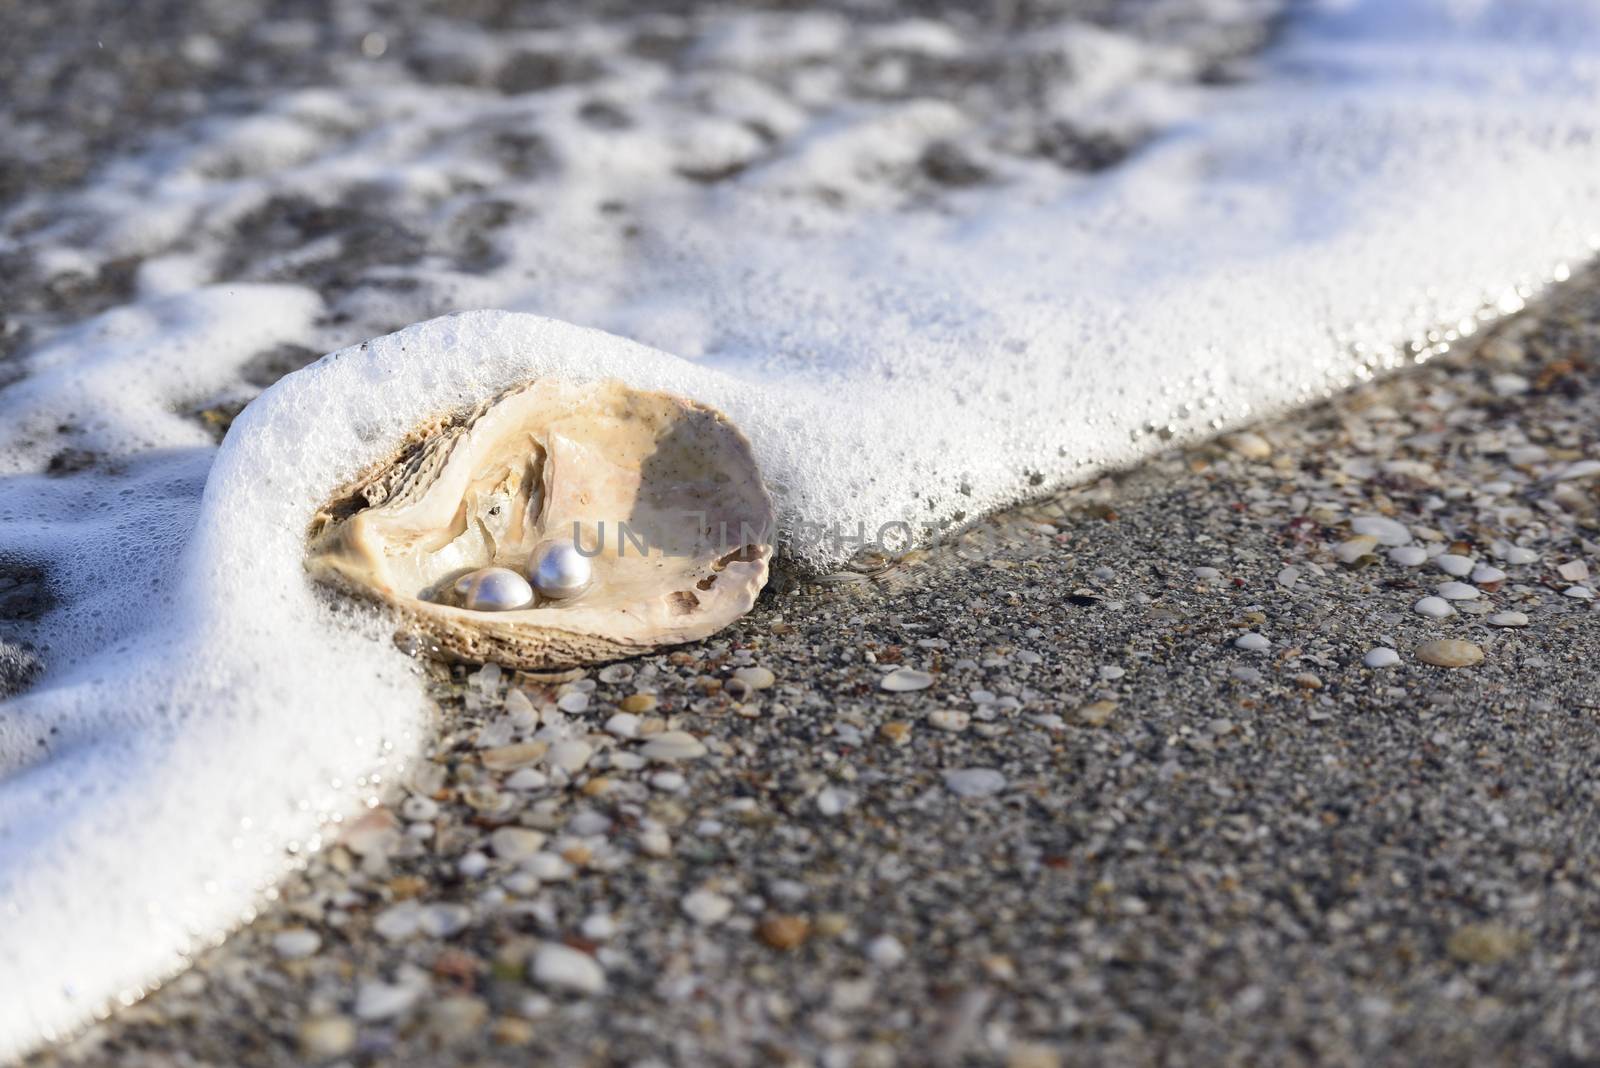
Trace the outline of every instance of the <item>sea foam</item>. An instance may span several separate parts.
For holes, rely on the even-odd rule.
[[[140,261],[132,300],[39,340],[0,399],[0,557],[44,569],[53,606],[30,632],[47,668],[32,690],[0,707],[0,1056],[24,1049],[141,992],[243,919],[295,859],[320,848],[392,783],[422,744],[427,709],[413,668],[372,612],[313,591],[302,572],[305,526],[315,506],[424,419],[535,376],[604,377],[683,392],[723,409],[750,435],[779,505],[784,551],[803,564],[827,567],[891,524],[927,532],[1166,446],[1418,361],[1468,337],[1592,254],[1600,227],[1600,2],[1353,1],[1304,6],[1248,83],[1201,92],[1170,75],[1187,60],[1075,27],[1025,43],[1091,70],[1050,106],[1156,131],[1130,160],[1088,176],[1005,151],[1002,123],[942,100],[829,98],[826,79],[794,82],[786,93],[749,74],[781,40],[801,65],[859,45],[939,57],[964,46],[936,24],[912,21],[855,38],[824,17],[788,26],[730,16],[704,33],[698,74],[677,82],[642,61],[620,61],[600,86],[631,123],[596,128],[591,88],[511,95],[399,82],[287,93],[246,116],[211,119],[104,167],[81,191],[17,209],[45,220],[6,239],[48,271],[89,271],[116,258]],[[485,209],[484,188],[511,220],[485,246],[393,247],[350,233],[276,247],[250,221],[282,199],[361,195],[448,232],[460,211]],[[264,349],[333,348],[361,326],[476,305],[512,309],[448,315],[342,350],[278,382],[245,408],[219,450],[188,413],[251,394],[242,369]],[[961,146],[983,175],[930,193],[904,176],[943,145]],[[357,262],[392,285],[306,284],[308,264]],[[616,44],[594,26],[559,44],[604,51]]]

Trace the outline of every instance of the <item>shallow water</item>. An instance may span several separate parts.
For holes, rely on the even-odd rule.
[[[49,611],[0,632],[32,641],[45,674],[0,709],[0,963],[27,991],[0,1004],[0,1054],[35,1043],[181,965],[188,950],[237,923],[295,854],[314,849],[400,769],[422,723],[423,693],[378,618],[316,596],[299,568],[311,508],[423,419],[537,375],[608,376],[684,392],[723,408],[749,433],[778,498],[788,554],[823,567],[904,524],[918,536],[1065,481],[1442,351],[1590,255],[1599,232],[1600,3],[1568,0],[1507,4],[1371,1],[1299,7],[1271,51],[1245,61],[1225,35],[1059,18],[995,28],[906,17],[859,30],[835,14],[636,16],[498,32],[440,21],[401,65],[361,61],[321,88],[262,92],[114,155],[80,185],[23,198],[6,216],[0,252],[28,272],[22,293],[70,291],[71,279],[124,279],[79,302],[20,301],[25,325],[0,389],[0,568],[43,576]],[[277,383],[243,412],[219,451],[200,412],[231,411],[278,368],[401,323],[475,306],[511,309],[440,318],[334,355]],[[1258,30],[1265,4],[1165,4]]]

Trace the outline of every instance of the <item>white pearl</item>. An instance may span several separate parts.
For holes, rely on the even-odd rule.
[[[534,552],[530,560],[529,573],[534,588],[544,597],[556,600],[571,598],[582,592],[589,584],[592,578],[591,562],[569,542],[551,541],[540,545]]]
[[[477,611],[508,611],[527,607],[533,601],[533,590],[528,581],[514,570],[502,567],[489,567],[476,570],[460,577],[453,587],[463,607]]]

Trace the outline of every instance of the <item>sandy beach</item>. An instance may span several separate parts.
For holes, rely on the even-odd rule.
[[[942,551],[807,583],[779,578],[750,616],[716,641],[558,680],[437,671],[438,735],[425,765],[343,841],[317,853],[254,923],[160,991],[30,1064],[316,1063],[565,1064],[1574,1064],[1596,1055],[1600,1007],[1593,962],[1596,717],[1594,604],[1561,569],[1595,559],[1597,411],[1598,290],[1586,277],[1468,351],[1281,420],[988,520]],[[1437,563],[1397,565],[1381,544],[1349,547],[1357,515],[1402,523],[1424,549],[1506,571],[1440,620],[1413,609],[1451,576]],[[527,760],[505,716],[529,711],[582,724],[588,751]],[[1470,642],[1483,662],[1453,669],[1420,662],[1427,641]],[[885,690],[898,671],[926,672],[924,689]],[[1378,647],[1398,654],[1392,667],[1362,663]],[[1507,545],[1537,557],[1511,564]]]
[[[1600,816],[1592,771],[1600,757],[1600,277],[1582,272],[1447,354],[1273,418],[982,519],[945,543],[817,576],[781,558],[754,611],[709,641],[598,668],[539,674],[421,662],[432,710],[422,758],[360,818],[296,849],[296,869],[240,928],[148,993],[21,1062],[43,1066],[522,1065],[1066,1068],[1095,1065],[1581,1065],[1600,1059]],[[246,107],[256,93],[343,78],[349,55],[404,57],[419,83],[492,83],[508,94],[586,78],[551,61],[464,74],[406,39],[423,14],[513,25],[529,11],[507,4],[352,5],[315,35],[318,4],[149,4],[133,20],[116,4],[76,0],[9,14],[0,65],[13,73],[0,146],[0,199],[65,190],[162,129]],[[241,220],[225,239],[228,269],[253,282],[293,281],[328,297],[326,325],[392,329],[367,273],[420,256],[431,239],[353,201],[322,214],[301,204]],[[18,379],[33,340],[133,299],[138,262],[74,277],[18,255],[0,292],[0,388]],[[47,656],[28,637],[54,604],[49,574],[0,546],[0,698],[35,685]],[[1203,62],[1184,77],[1225,85],[1273,35],[1277,14],[1266,3],[1230,25],[1176,34]],[[1140,143],[1061,130],[1045,156],[1086,175],[1112,166]],[[1017,25],[1074,14],[1121,28],[1127,3],[1003,5]],[[246,377],[257,391],[320,355],[300,345],[259,352]],[[221,440],[248,396],[204,397],[179,414]],[[470,268],[503,219],[486,215],[449,232],[450,254]],[[105,458],[65,447],[48,460],[51,479],[94,469]],[[959,158],[918,163],[939,187],[979,180]],[[337,252],[301,260],[290,253],[332,234]],[[378,7],[389,37],[366,30]]]

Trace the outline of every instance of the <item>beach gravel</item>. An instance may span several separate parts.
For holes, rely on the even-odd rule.
[[[1579,1064],[1600,1056],[1600,984],[1595,984],[1597,691],[1600,621],[1592,602],[1566,595],[1579,568],[1600,565],[1600,500],[1561,475],[1600,451],[1600,283],[1583,277],[1481,345],[1249,431],[1263,446],[1200,445],[988,520],[935,549],[865,562],[854,581],[817,585],[781,569],[753,613],[713,641],[579,675],[535,676],[430,667],[439,735],[403,787],[294,876],[258,919],[155,994],[32,1060],[34,1064],[298,1063],[301,1056],[375,1064]],[[1475,596],[1441,619],[1411,611],[1459,562]],[[1340,552],[1361,536],[1408,554]],[[1512,370],[1531,386],[1508,398],[1493,383]]]
[[[1600,820],[1597,800],[1600,634],[1600,278],[1582,276],[1472,345],[1391,378],[981,521],[940,546],[870,560],[820,581],[779,567],[754,611],[711,641],[591,671],[545,676],[420,664],[438,711],[422,757],[373,810],[334,834],[232,936],[150,994],[28,1059],[30,1065],[726,1065],[905,1066],[1590,1064],[1600,1060]],[[14,71],[7,114],[18,128],[62,127],[62,136],[0,144],[0,194],[67,187],[147,130],[248,100],[261,87],[319,85],[350,49],[375,48],[354,16],[324,40],[267,29],[316,26],[323,5],[156,1],[118,23],[121,4],[78,1],[18,7],[0,57]],[[126,300],[133,282],[115,270],[63,290],[36,285],[19,261],[0,323],[0,383],[13,373],[30,321],[57,327]],[[39,663],[19,637],[49,604],[44,578],[0,561],[0,695],[31,685]],[[523,29],[556,8],[477,1],[426,4]],[[1063,132],[1049,152],[1092,170],[1134,146],[1084,144]],[[375,228],[353,245],[375,264],[405,257],[409,236]],[[437,81],[454,76],[414,55],[399,4],[385,48]],[[1203,78],[1223,81],[1260,36],[1218,43]],[[336,256],[298,282],[335,288],[355,261]],[[509,76],[562,79],[561,56],[532,56]],[[263,353],[262,384],[316,354]],[[928,160],[942,182],[966,175],[958,159]],[[1092,18],[1137,6],[1106,1],[1077,4]],[[207,62],[219,47],[250,57],[238,65]],[[1018,18],[1073,5],[1017,5]],[[674,48],[659,32],[637,48]]]

